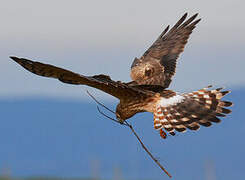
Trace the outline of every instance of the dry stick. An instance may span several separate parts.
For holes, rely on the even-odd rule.
[[[128,126],[136,137],[142,146],[143,148],[155,162],[170,178],[172,177],[168,172],[160,163],[151,153],[146,147],[141,140],[137,134],[134,130],[131,124],[130,124],[126,121],[125,121]]]
[[[124,123],[120,123],[120,122],[108,116],[101,111],[97,105],[97,108],[99,112],[100,113],[109,119],[121,124],[121,125],[125,125],[129,127],[137,139],[140,143],[143,148],[148,154],[162,170],[171,178],[172,177],[168,172],[160,163],[151,153],[143,143],[137,134],[134,130],[133,126],[130,124],[125,120]],[[93,95],[88,92],[90,91],[87,91],[88,95],[99,105],[103,107],[109,111],[115,114],[116,114],[116,113],[98,101]]]
[[[91,93],[90,95],[90,92],[88,90],[86,91],[88,94],[95,102],[109,111],[115,114],[116,114],[116,113],[107,107],[103,104],[98,101]]]
[[[112,118],[101,111],[98,105],[97,104],[97,109],[99,113],[100,113],[104,116],[113,121],[120,124],[121,125],[130,126],[128,125],[130,124],[122,123]]]

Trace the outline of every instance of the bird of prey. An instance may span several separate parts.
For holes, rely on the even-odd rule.
[[[209,89],[211,86],[189,93],[178,93],[168,89],[176,68],[176,62],[181,52],[183,52],[185,46],[191,33],[201,19],[196,19],[198,13],[187,19],[187,12],[179,20],[171,29],[167,26],[157,39],[143,55],[139,58],[135,58],[131,67],[131,75],[132,81],[126,83],[119,81],[113,81],[109,76],[101,74],[100,75],[88,76],[83,75],[51,65],[16,57],[9,57],[29,71],[40,76],[55,78],[64,83],[79,85],[85,85],[99,89],[119,99],[120,101],[116,108],[116,112],[117,120],[122,123],[136,114],[140,112],[151,112],[154,116],[154,128],[159,131],[162,138],[166,138],[166,131],[171,135],[175,135],[176,132],[185,132],[186,129],[193,130],[198,130],[200,126],[210,127],[213,123],[217,123],[221,121],[218,117],[224,117],[232,110],[225,108],[232,105],[232,102],[220,100],[230,91],[222,91],[222,88],[214,89]]]

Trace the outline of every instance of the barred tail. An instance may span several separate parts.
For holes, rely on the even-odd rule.
[[[211,126],[213,122],[214,123],[218,123],[221,121],[218,117],[224,117],[232,111],[226,108],[231,106],[233,102],[225,101],[220,100],[227,94],[231,91],[221,91],[222,87],[214,90],[208,90],[211,86],[190,93],[186,93],[179,95],[175,95],[171,97],[166,98],[162,97],[163,98],[158,105],[154,114],[154,129],[160,129],[164,128],[167,131],[172,135],[175,135],[175,130],[179,132],[183,132],[187,129],[194,130],[198,130],[200,127],[200,125],[207,127]],[[162,130],[160,134],[162,137]]]

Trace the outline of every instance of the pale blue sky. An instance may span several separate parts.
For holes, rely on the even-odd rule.
[[[185,1],[147,1],[137,0],[133,1],[127,0],[122,1],[108,0],[101,1],[73,0],[69,1],[47,0],[40,1],[26,0],[19,1],[15,0],[2,2],[0,8],[0,20],[1,24],[0,39],[1,44],[0,53],[0,78],[1,84],[0,97],[39,95],[43,96],[83,98],[86,94],[81,92],[87,88],[61,84],[57,81],[39,77],[29,73],[9,59],[8,56],[12,55],[29,58],[63,67],[86,75],[90,75],[103,73],[111,76],[113,80],[130,81],[129,73],[131,63],[135,56],[139,57],[145,51],[168,24],[173,25],[186,11],[191,15],[197,12],[202,20],[194,31],[189,42],[179,60],[176,77],[170,88],[180,91],[190,91],[211,84],[231,88],[244,86],[245,81],[244,77],[245,57],[244,49],[245,45],[244,2],[240,0],[229,1],[225,0],[221,1],[199,1],[195,0]]]

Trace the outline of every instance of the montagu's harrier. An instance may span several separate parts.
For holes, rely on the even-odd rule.
[[[119,81],[113,81],[109,76],[105,75],[85,76],[51,65],[16,57],[10,57],[16,62],[32,73],[42,76],[55,78],[65,83],[80,85],[87,85],[101,90],[121,100],[117,106],[116,111],[117,119],[122,123],[127,119],[140,112],[152,112],[154,115],[154,128],[160,131],[160,135],[164,138],[167,136],[164,130],[175,136],[175,132],[184,132],[186,129],[195,130],[199,129],[200,125],[208,127],[215,123],[221,122],[218,117],[223,117],[232,111],[224,107],[232,106],[231,102],[221,100],[221,98],[230,91],[222,91],[221,88],[210,90],[210,86],[190,93],[178,93],[167,89],[171,83],[176,67],[176,62],[180,54],[183,50],[192,31],[200,20],[196,20],[197,14],[186,20],[187,12],[180,19],[170,30],[168,25],[148,50],[139,58],[135,58],[131,67],[131,74],[132,81],[127,83]]]

